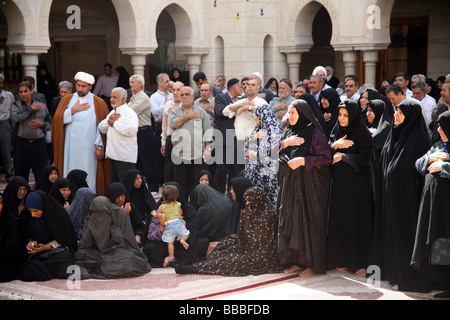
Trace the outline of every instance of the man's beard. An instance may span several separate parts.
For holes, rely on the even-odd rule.
[[[83,97],[87,95],[89,92],[85,93],[81,91],[77,91],[77,93],[79,97]]]

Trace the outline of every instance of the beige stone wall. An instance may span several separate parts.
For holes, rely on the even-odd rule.
[[[60,60],[69,61],[66,66],[63,61],[57,61],[58,77],[67,78],[77,66],[95,74],[101,73],[103,63],[109,61],[115,66],[124,65],[130,73],[144,73],[147,81],[152,67],[148,64],[158,47],[156,27],[162,12],[168,13],[173,21],[176,36],[175,43],[171,44],[173,62],[186,66],[188,72],[204,71],[212,81],[217,73],[224,73],[229,77],[241,77],[255,71],[261,72],[266,80],[273,75],[277,78],[291,77],[294,81],[302,75],[310,72],[318,64],[335,66],[336,75],[342,78],[344,74],[353,69],[373,78],[373,61],[362,61],[362,56],[373,58],[375,52],[386,49],[390,42],[390,16],[409,18],[424,15],[429,17],[429,32],[427,62],[428,76],[435,78],[439,75],[450,73],[450,25],[450,9],[437,0],[424,1],[414,0],[264,0],[238,1],[219,0],[214,8],[212,0],[104,0],[81,0],[76,3],[82,8],[82,30],[69,30],[64,26],[68,15],[63,10],[73,2],[69,0],[9,0],[0,9],[6,17],[8,25],[7,46],[16,52],[29,54],[24,61],[29,64],[26,71],[31,73],[32,65],[39,55],[50,51]],[[314,43],[312,28],[314,19],[321,8],[325,8],[330,18],[332,30],[329,48],[310,51]],[[367,23],[370,16],[367,9],[374,4],[379,10],[378,28],[370,28]],[[90,49],[90,60],[84,57]],[[59,45],[62,52],[53,52]],[[265,15],[259,15],[262,7]],[[351,62],[354,57],[359,59],[355,62]]]

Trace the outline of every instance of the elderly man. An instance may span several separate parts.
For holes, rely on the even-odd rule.
[[[360,97],[359,90],[359,84],[358,79],[354,76],[350,76],[344,80],[345,82],[345,93],[340,97],[342,102],[343,101],[350,99],[358,102]]]
[[[18,90],[20,99],[15,101],[12,106],[10,118],[13,125],[13,146],[15,175],[24,177],[28,181],[31,168],[35,177],[40,177],[44,167],[47,165],[47,158],[45,138],[45,132],[49,130],[51,126],[51,118],[47,108],[43,104],[32,99],[32,87],[29,82],[25,81],[18,84]]]
[[[291,94],[292,86],[292,82],[288,79],[282,79],[279,84],[278,96],[271,100],[270,106],[278,121],[281,127],[283,117],[287,112],[288,107],[295,99]]]
[[[52,100],[51,107],[49,110],[52,117],[53,117],[57,109],[59,104],[63,97],[67,95],[72,93],[73,87],[72,83],[68,81],[61,81],[58,86],[59,88],[59,95],[53,98]]]
[[[120,87],[116,87],[111,92],[110,96],[111,105],[113,109],[106,118],[99,123],[99,131],[107,135],[108,143],[106,147],[105,154],[106,158],[111,159],[111,182],[120,182],[123,178],[128,170],[136,168],[137,157],[138,153],[137,136],[139,122],[137,114],[126,104],[126,100],[127,94],[126,90]]]
[[[315,100],[319,102],[319,100],[320,94],[324,87],[325,82],[323,78],[317,75],[311,75],[308,84],[308,86],[311,94],[314,96]]]
[[[68,172],[74,169],[80,169],[88,172],[88,184],[91,189],[97,192],[98,195],[105,195],[110,184],[110,160],[104,158],[104,148],[106,144],[106,136],[101,134],[98,128],[98,124],[108,115],[109,110],[104,100],[90,92],[95,81],[94,77],[90,74],[83,72],[78,72],[74,78],[76,82],[76,93],[67,95],[62,99],[54,115],[52,126],[52,140],[54,148],[54,164],[59,170],[60,174],[67,176]]]
[[[151,119],[152,117],[152,107],[150,98],[144,90],[145,82],[144,76],[137,74],[131,76],[129,81],[132,94],[128,106],[137,114],[139,121],[139,126],[137,136],[138,149],[137,168],[141,171],[144,176],[149,189],[152,192],[157,192],[159,187],[157,179],[156,160],[154,137],[154,130]]]
[[[181,106],[171,109],[168,120],[169,126],[173,129],[172,138],[173,147],[172,152],[172,158],[174,165],[174,180],[180,184],[186,197],[188,197],[191,192],[192,185],[197,175],[201,170],[206,169],[206,165],[202,158],[210,155],[209,145],[212,140],[212,131],[207,113],[201,108],[194,105],[194,90],[190,87],[183,87],[180,94],[181,102]]]
[[[194,105],[198,106],[204,109],[207,113],[210,120],[211,127],[213,125],[214,121],[214,114],[215,98],[212,93],[211,86],[210,84],[206,83],[205,83],[201,85],[200,90],[200,98],[199,98],[194,101]]]
[[[3,89],[5,81],[5,78],[3,74],[0,74],[0,154],[5,171],[5,178],[8,183],[13,174],[13,167],[11,159],[11,131],[9,121],[11,110],[12,105],[15,99],[12,93]]]

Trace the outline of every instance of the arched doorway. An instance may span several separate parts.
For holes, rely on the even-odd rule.
[[[101,0],[95,1],[83,0],[77,1],[77,5],[80,9],[80,28],[68,29],[67,22],[72,13],[67,13],[67,8],[74,3],[69,0],[52,1],[49,19],[49,34],[51,43],[51,47],[48,52],[39,56],[39,60],[45,61],[56,81],[67,80],[73,82],[74,75],[79,71],[84,71],[92,74],[97,78],[103,74],[103,66],[106,62],[113,64],[113,70],[120,65],[124,66],[131,73],[130,57],[122,54],[119,49],[119,24],[114,6],[110,0]]]
[[[5,81],[4,90],[15,92],[16,90],[15,86],[22,78],[22,71],[21,58],[20,54],[14,53],[7,47],[8,31],[8,22],[6,16],[0,6],[0,71],[5,77]]]
[[[179,6],[175,4],[171,4],[162,10],[158,18],[156,25],[156,35],[158,46],[154,53],[147,56],[147,65],[150,85],[152,86],[156,86],[156,77],[160,72],[169,73],[172,68],[177,67],[182,71],[182,78],[187,81],[189,78],[189,74],[187,64],[187,59],[185,55],[179,53],[179,47],[184,46],[186,37],[189,37],[189,28],[185,25],[177,28],[177,25],[179,25],[188,19],[186,12]],[[151,91],[156,90],[155,87]],[[187,30],[180,30],[183,28]]]
[[[320,65],[324,67],[328,65],[334,67],[335,63],[335,53],[334,49],[330,44],[332,36],[332,22],[329,14],[326,8],[316,2],[311,4],[315,6],[317,11],[312,22],[311,33],[313,44],[309,51],[302,54],[302,57],[300,67],[300,79],[303,79],[311,74],[315,67]]]

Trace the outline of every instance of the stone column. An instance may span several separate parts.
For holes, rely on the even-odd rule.
[[[189,80],[189,86],[195,89],[197,86],[195,82],[193,80],[193,75],[200,70],[201,60],[201,54],[186,54],[187,58],[187,59],[189,74],[190,79]]]
[[[27,76],[31,76],[32,77],[37,81],[37,79],[36,68],[39,62],[38,55],[40,54],[36,53],[21,53],[22,64],[23,70],[23,77]],[[35,91],[37,90],[37,86],[36,84],[34,89]]]
[[[289,78],[293,84],[299,81],[299,73],[301,60],[301,56],[302,52],[294,52],[290,53],[286,53],[287,58],[287,62],[289,70]]]
[[[373,85],[375,88],[376,84],[376,67],[378,60],[378,51],[374,50],[370,50],[372,51],[364,51],[363,54],[363,58],[365,69],[365,82],[363,83],[369,83]]]
[[[140,54],[133,54],[135,55],[131,55],[131,63],[133,67],[133,72],[134,74],[138,74],[144,76],[145,76],[144,72],[146,63],[146,55]]]
[[[357,55],[356,51],[344,51],[343,54],[343,59],[344,65],[345,75],[352,74],[356,74],[356,69]]]

